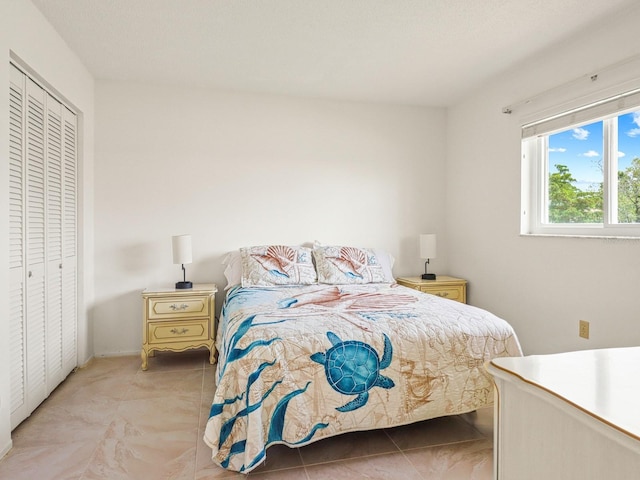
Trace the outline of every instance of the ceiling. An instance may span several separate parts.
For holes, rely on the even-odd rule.
[[[452,105],[493,76],[552,45],[622,13],[636,4],[636,0],[31,0],[97,79],[130,81],[353,100],[433,106]]]

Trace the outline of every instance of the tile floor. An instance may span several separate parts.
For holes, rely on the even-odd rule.
[[[225,471],[210,461],[210,449],[201,441],[214,391],[214,366],[208,365],[208,352],[196,351],[177,354],[167,352],[150,359],[149,371],[141,371],[139,357],[116,357],[95,359],[87,366],[70,375],[36,411],[13,432],[13,448],[0,462],[0,479],[146,480],[169,479],[187,480],[245,478],[289,480],[352,479],[369,479],[490,480],[492,476],[492,410],[488,408],[472,414],[437,419],[392,429],[346,434],[296,449],[276,445],[268,450],[266,463],[248,475]]]

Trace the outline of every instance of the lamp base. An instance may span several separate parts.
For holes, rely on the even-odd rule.
[[[421,278],[424,280],[436,280],[436,275],[432,273],[424,273],[426,274],[422,274]]]
[[[190,289],[194,286],[193,285],[191,281],[180,281],[175,284],[175,288],[178,289]]]

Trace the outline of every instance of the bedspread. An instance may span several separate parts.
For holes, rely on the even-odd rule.
[[[472,411],[493,402],[493,383],[483,364],[494,357],[522,355],[516,335],[507,322],[484,310],[393,284],[370,284],[357,286],[316,285],[301,287],[247,288],[236,287],[228,291],[217,336],[219,358],[216,374],[217,385],[204,438],[212,450],[212,459],[222,467],[247,473],[264,461],[268,446],[279,443],[297,447],[344,432],[390,427],[441,416]]]

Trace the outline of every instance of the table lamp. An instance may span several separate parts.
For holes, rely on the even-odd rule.
[[[191,235],[179,235],[172,237],[173,263],[182,265],[183,277],[183,281],[180,281],[175,284],[175,289],[190,289],[193,285],[191,281],[186,281],[186,271],[184,265],[192,263],[192,256]]]
[[[419,237],[420,257],[423,259],[426,259],[425,264],[425,273],[420,277],[424,280],[435,280],[437,276],[433,273],[427,273],[427,266],[429,263],[429,259],[436,258],[436,234],[421,234]]]

